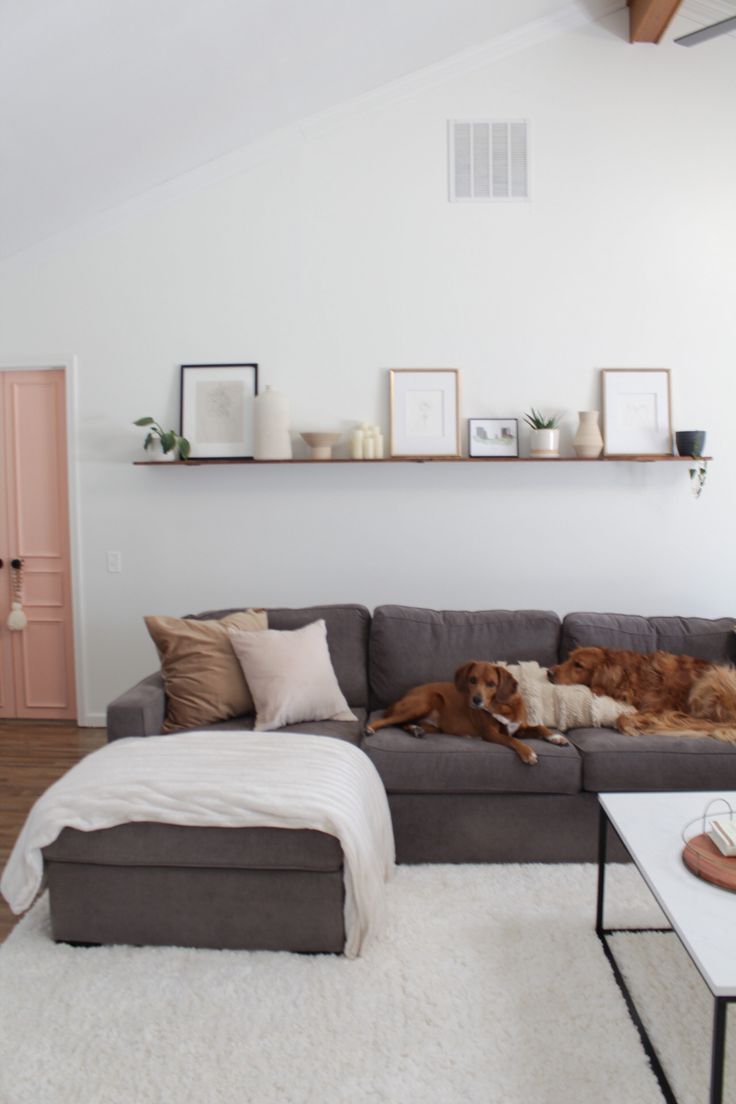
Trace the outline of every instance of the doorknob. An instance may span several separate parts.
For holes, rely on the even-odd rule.
[[[2,569],[4,565],[4,561],[0,558],[0,569]]]
[[[23,560],[19,558],[15,558],[11,560],[11,567],[15,570],[19,570],[23,564]]]

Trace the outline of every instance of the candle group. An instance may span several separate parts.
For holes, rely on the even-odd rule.
[[[383,436],[378,426],[363,422],[359,427],[354,430],[351,436],[350,447],[351,458],[355,460],[363,460],[384,459],[384,445]]]

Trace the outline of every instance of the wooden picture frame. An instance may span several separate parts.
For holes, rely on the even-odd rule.
[[[460,458],[459,369],[390,369],[390,456],[395,457],[425,458],[440,457]]]
[[[190,458],[226,459],[231,458],[252,458],[254,449],[253,400],[258,392],[258,365],[254,363],[223,363],[219,364],[181,364],[181,435],[189,441],[191,446]]]
[[[601,369],[601,406],[605,456],[658,456],[673,455],[670,369]]]

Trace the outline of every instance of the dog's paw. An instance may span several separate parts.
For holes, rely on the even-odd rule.
[[[526,765],[534,765],[538,764],[538,756],[536,752],[530,751],[529,755],[524,757],[524,761]]]
[[[565,736],[560,733],[552,733],[546,738],[548,742],[560,746],[565,746],[569,745],[569,740]]]
[[[366,725],[363,731],[365,736],[370,736],[375,735],[375,731],[370,725]]]
[[[424,738],[426,734],[424,728],[420,725],[406,725],[405,729],[412,737],[417,738]]]

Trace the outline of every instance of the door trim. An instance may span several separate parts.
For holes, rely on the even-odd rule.
[[[90,713],[86,691],[85,643],[82,628],[83,623],[82,556],[81,523],[79,504],[79,468],[77,452],[78,402],[77,376],[78,368],[76,356],[42,356],[30,357],[26,355],[0,359],[0,371],[38,371],[62,369],[65,376],[66,408],[68,500],[72,590],[72,603],[77,724],[82,727],[99,725],[99,718]]]

